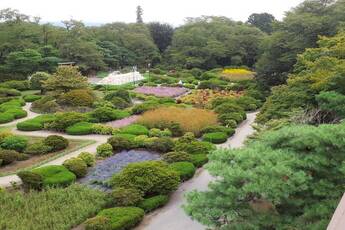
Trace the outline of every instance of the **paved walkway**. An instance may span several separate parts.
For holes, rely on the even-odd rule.
[[[212,177],[206,170],[200,169],[192,179],[182,184],[176,192],[174,192],[168,204],[162,208],[146,216],[136,230],[203,230],[207,228],[194,220],[187,216],[181,206],[185,203],[184,195],[188,192],[195,190],[204,191],[208,189],[208,184],[212,181]],[[253,128],[251,126],[254,122],[257,113],[247,113],[247,120],[242,123],[236,130],[236,134],[225,143],[218,146],[221,148],[241,148],[246,138],[254,132]]]
[[[50,165],[60,165],[67,159],[74,157],[78,155],[82,152],[96,153],[96,149],[99,144],[105,143],[110,136],[102,135],[97,135],[75,136],[69,135],[62,133],[55,132],[42,130],[41,131],[25,132],[17,130],[15,126],[12,131],[15,134],[33,136],[42,137],[46,137],[50,135],[59,135],[69,139],[87,140],[94,141],[94,143],[89,145],[67,154],[61,157],[48,162],[38,167]],[[22,108],[28,112],[28,116],[24,118],[16,120],[10,123],[0,125],[0,126],[13,126],[20,122],[33,118],[40,115],[31,111],[30,110],[31,104],[29,103]],[[11,185],[11,182],[21,183],[20,179],[15,175],[9,175],[7,176],[0,177],[0,187],[7,187]]]

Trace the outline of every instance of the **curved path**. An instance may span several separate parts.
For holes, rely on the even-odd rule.
[[[204,191],[208,189],[208,184],[212,181],[212,177],[206,170],[200,169],[194,177],[190,180],[182,184],[176,192],[172,195],[170,200],[168,204],[162,208],[157,210],[150,214],[145,216],[144,220],[141,223],[136,229],[137,230],[202,230],[206,229],[206,227],[197,222],[192,220],[189,216],[187,216],[181,206],[185,203],[184,194],[191,191],[195,190]],[[247,120],[242,123],[236,130],[235,135],[229,139],[226,143],[218,146],[221,148],[237,148],[242,147],[246,138],[254,132],[253,128],[251,126],[254,122],[257,112],[253,113],[247,113]]]
[[[77,150],[60,157],[42,165],[38,167],[49,165],[61,165],[65,160],[78,155],[82,152],[89,152],[95,154],[97,146],[108,141],[106,140],[111,136],[103,135],[89,135],[81,136],[69,135],[62,133],[55,132],[42,130],[40,131],[25,132],[17,130],[15,126],[11,131],[15,134],[31,136],[44,137],[51,135],[59,135],[64,137],[68,139],[87,140],[93,141],[93,143]],[[12,122],[0,125],[1,126],[14,126],[18,123],[35,117],[41,115],[30,111],[31,103],[28,103],[22,108],[28,112],[28,116],[24,118],[16,120]],[[0,177],[0,187],[7,187],[11,185],[11,182],[21,183],[21,180],[15,175],[9,175],[7,176]]]

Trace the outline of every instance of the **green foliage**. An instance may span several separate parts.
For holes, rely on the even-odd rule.
[[[17,125],[17,129],[23,131],[32,131],[41,130],[44,128],[44,124],[55,119],[54,115],[41,115],[31,119],[21,122],[20,121]]]
[[[228,135],[226,133],[222,132],[215,132],[213,133],[207,133],[202,136],[203,141],[212,142],[210,143],[219,144],[226,142],[228,138]]]
[[[217,226],[221,228],[232,229],[245,229],[255,227],[265,229],[272,227],[283,229],[303,227],[305,229],[325,229],[343,193],[345,185],[340,181],[344,173],[342,163],[344,159],[343,151],[345,144],[343,137],[345,133],[345,127],[343,123],[336,125],[321,125],[317,127],[304,125],[285,127],[275,131],[266,132],[256,141],[251,143],[245,148],[233,150],[218,150],[209,156],[211,160],[207,167],[212,176],[220,178],[217,183],[213,183],[210,190],[205,192],[193,192],[188,195],[188,204],[186,208],[187,212],[202,223],[211,227]],[[233,212],[244,214],[232,216]],[[224,217],[227,219],[221,221],[218,217]]]
[[[229,136],[232,136],[235,132],[235,130],[234,129],[222,126],[210,126],[203,128],[201,132],[202,134],[211,133],[220,132],[225,133]]]
[[[116,152],[124,150],[129,150],[136,147],[136,144],[134,140],[135,136],[136,135],[126,134],[117,134],[108,139],[108,143],[112,146],[113,151],[117,151]]]
[[[316,97],[317,103],[318,101],[319,108],[325,111],[328,111],[335,114],[334,116],[337,117],[344,118],[345,116],[345,95],[332,91],[328,91],[330,92],[322,92],[318,95]]]
[[[167,163],[180,162],[191,162],[192,160],[192,155],[189,154],[184,152],[171,152],[167,153],[162,156],[163,160],[167,162]]]
[[[42,142],[38,142],[27,146],[25,150],[26,155],[27,154],[34,155],[43,155],[52,152],[53,148],[50,146],[49,146]]]
[[[69,127],[75,124],[80,122],[84,122],[87,120],[87,116],[85,114],[74,112],[67,112],[65,113],[59,113],[55,114],[55,119],[52,121],[46,122],[45,124],[45,128],[49,129],[49,130],[64,131]]]
[[[28,140],[26,137],[18,136],[7,136],[9,137],[5,137],[1,142],[0,146],[5,149],[19,151],[17,152],[22,152],[26,147],[28,144]]]
[[[89,219],[85,222],[85,230],[99,230],[103,229],[116,230],[121,230],[130,229],[134,227],[142,220],[144,216],[144,212],[142,209],[135,207],[117,207],[115,208],[105,209],[98,213],[96,217]]]
[[[149,136],[152,137],[170,137],[172,136],[172,132],[169,129],[165,128],[164,130],[156,129],[158,128],[153,128],[149,130]]]
[[[15,89],[1,88],[0,89],[0,96],[3,97],[19,96],[21,95],[21,92]]]
[[[181,152],[186,152],[190,154],[206,154],[215,149],[215,146],[212,144],[208,142],[203,142],[194,140],[190,141],[186,141],[182,139],[183,140],[178,140],[175,144],[174,151]]]
[[[88,122],[78,122],[80,123],[76,123],[71,126],[70,126],[66,129],[66,133],[70,135],[85,135],[92,134],[93,132],[93,124]]]
[[[43,88],[43,82],[47,80],[50,76],[51,75],[45,72],[36,72],[30,76],[30,85],[32,89],[37,90],[42,90]]]
[[[94,96],[92,91],[87,89],[74,89],[70,91],[61,95],[58,99],[58,103],[62,105],[73,106],[82,106],[91,107],[95,101],[95,96]]]
[[[0,124],[7,123],[13,121],[15,118],[13,114],[9,113],[0,113]]]
[[[258,28],[262,31],[268,34],[270,34],[273,30],[273,24],[275,21],[276,20],[274,16],[270,14],[266,13],[262,13],[258,14],[259,13],[255,13],[250,15],[247,22],[252,25]]]
[[[161,153],[165,153],[171,151],[174,147],[174,142],[171,138],[167,137],[163,137],[159,138],[153,137],[155,138],[151,138],[145,143],[145,147],[153,151],[155,151]]]
[[[12,81],[7,81],[0,84],[0,88],[4,88],[15,89],[21,91],[27,90],[31,87],[29,87],[29,82],[26,80],[21,81],[15,80],[10,80]]]
[[[44,230],[50,229],[61,230],[70,229],[78,225],[89,217],[94,215],[107,205],[107,201],[106,194],[100,191],[90,189],[84,186],[77,185],[73,185],[66,188],[53,188],[38,192],[36,191],[31,191],[25,194],[20,191],[14,191],[1,193],[0,200],[1,205],[0,220],[0,226],[9,229],[23,230],[27,229]],[[52,228],[52,218],[55,220]]]
[[[194,166],[198,168],[202,167],[204,165],[208,162],[208,158],[206,154],[193,154],[195,155],[191,155],[191,161],[189,162],[193,163]]]
[[[112,101],[113,98],[120,98],[124,100],[126,102],[130,104],[132,101],[131,97],[128,91],[123,89],[119,89],[114,91],[113,91],[105,95],[104,98],[105,100]]]
[[[78,157],[79,158],[83,160],[86,164],[89,167],[94,166],[96,162],[95,156],[92,154],[88,152],[83,152],[79,154]]]
[[[138,207],[144,210],[146,214],[147,213],[150,212],[165,205],[169,200],[169,196],[165,195],[159,195],[155,196],[148,198],[145,199],[138,204]]]
[[[29,190],[33,189],[37,190],[41,190],[43,185],[43,177],[40,175],[39,174],[28,171],[21,171],[17,173],[17,175],[21,180],[23,184],[25,190]]]
[[[40,95],[26,95],[22,98],[26,101],[24,102],[33,102],[38,100],[42,98],[42,96]]]
[[[84,161],[83,159],[79,158],[71,158],[69,159],[68,159],[63,162],[63,166],[64,166],[70,171],[75,174],[78,178],[80,178],[84,177],[87,173],[87,165]]]
[[[132,124],[130,125],[120,129],[119,132],[119,133],[135,135],[148,135],[149,133],[149,131],[145,126],[137,124]]]
[[[129,116],[129,113],[127,113],[124,111],[113,109],[109,107],[101,107],[94,110],[90,113],[90,116],[95,119],[99,122],[106,122],[124,118],[125,117]]]
[[[0,149],[0,158],[2,163],[0,164],[2,165],[6,165],[10,164],[15,161],[17,160],[18,152],[17,152],[14,150],[6,150],[2,149],[1,151]]]
[[[169,169],[165,163],[158,161],[145,161],[147,162],[132,163],[126,166],[121,172],[114,175],[113,176],[110,181],[110,184],[115,187],[134,188],[138,189],[139,191],[143,192],[144,196],[151,195],[164,194],[168,194],[177,189],[179,182],[179,177],[177,173],[173,170]]]
[[[42,182],[43,187],[65,187],[73,183],[76,179],[76,175],[63,166],[59,165],[49,165],[51,166],[46,166],[38,168],[31,170],[32,173],[35,173],[41,176],[43,181]]]
[[[60,108],[56,101],[54,97],[49,96],[45,96],[40,99],[33,102],[31,108],[32,110],[37,112],[40,113],[53,113],[57,112]]]
[[[195,173],[196,169],[194,165],[192,163],[188,162],[174,162],[169,165],[169,168],[177,172],[180,177],[181,181],[185,181],[193,177]]]
[[[69,141],[65,138],[61,136],[55,135],[51,135],[47,137],[46,137],[43,141],[44,144],[50,146],[52,149],[52,151],[59,151],[67,148],[69,144]]]
[[[97,155],[101,157],[108,157],[113,155],[113,149],[112,145],[108,143],[106,143],[99,145],[97,148]]]
[[[111,199],[115,206],[136,206],[139,202],[143,200],[142,194],[139,190],[131,188],[126,188],[118,187],[113,190],[110,195],[111,197]]]

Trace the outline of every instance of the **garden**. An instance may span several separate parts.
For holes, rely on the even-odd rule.
[[[33,74],[28,81],[15,83],[26,85],[16,90],[16,94],[4,94],[0,106],[4,114],[19,113],[7,122],[15,122],[14,127],[0,133],[0,176],[16,174],[22,184],[12,184],[11,193],[5,191],[1,209],[6,211],[0,213],[0,228],[21,229],[39,223],[38,229],[50,229],[49,216],[57,216],[53,229],[67,229],[80,225],[86,229],[127,229],[133,227],[141,221],[145,214],[164,206],[180,184],[192,178],[198,169],[208,162],[208,156],[216,149],[216,145],[224,143],[233,135],[238,124],[246,119],[246,112],[255,110],[261,106],[262,100],[254,95],[260,94],[251,80],[233,82],[223,78],[219,70],[207,72],[191,71],[155,72],[138,84],[115,85],[89,85],[86,78],[74,67],[59,67],[55,73],[51,74],[40,72]],[[41,206],[34,214],[25,214],[25,209],[11,217],[9,212],[15,203],[35,209]],[[67,215],[61,210],[47,207],[56,207],[57,203],[53,199],[60,199],[64,204],[64,210],[70,210]],[[93,152],[82,151],[84,147],[96,142]],[[63,156],[65,160],[59,164],[50,164],[48,162]],[[26,216],[19,221],[13,222],[19,215]],[[91,204],[85,204],[88,199],[96,200]],[[34,114],[26,118],[28,112]],[[97,140],[104,140],[103,144]]]

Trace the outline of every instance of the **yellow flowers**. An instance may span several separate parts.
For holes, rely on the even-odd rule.
[[[226,69],[225,69],[221,72],[222,78],[226,79],[224,80],[235,81],[250,80],[254,78],[255,73],[251,71],[244,69],[232,69],[228,68]]]

